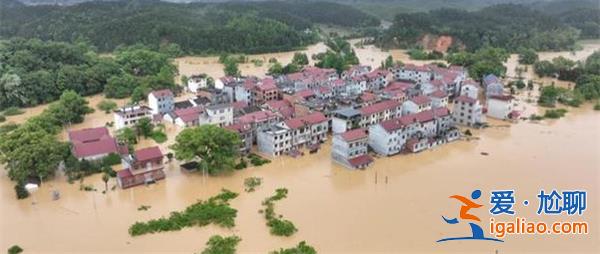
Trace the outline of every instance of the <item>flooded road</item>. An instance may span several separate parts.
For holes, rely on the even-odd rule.
[[[236,172],[229,176],[211,177],[181,173],[175,163],[168,164],[167,179],[153,186],[111,191],[103,195],[104,184],[98,175],[86,178],[84,183],[95,185],[97,192],[80,192],[78,183],[68,184],[61,176],[49,182],[27,200],[15,200],[12,185],[4,173],[0,178],[1,219],[0,250],[17,243],[30,253],[189,253],[201,250],[209,237],[214,234],[235,234],[242,237],[238,253],[264,253],[305,240],[321,253],[390,253],[405,252],[436,253],[442,251],[492,253],[497,249],[504,253],[544,252],[597,253],[600,249],[599,215],[600,149],[600,114],[588,106],[574,109],[563,119],[540,123],[521,122],[508,128],[494,127],[474,133],[481,139],[476,141],[461,141],[418,154],[377,159],[372,167],[364,171],[349,171],[335,164],[329,158],[329,144],[317,154],[305,156],[299,159],[279,158],[264,166]],[[466,195],[477,188],[482,188],[484,201],[489,191],[499,189],[515,189],[518,200],[527,198],[537,205],[535,195],[542,189],[584,189],[588,191],[588,207],[583,218],[591,224],[591,233],[585,236],[508,236],[502,244],[485,242],[437,244],[435,240],[447,236],[467,234],[468,228],[445,224],[439,216],[456,212],[460,206],[447,197],[456,194]],[[175,210],[180,210],[198,199],[204,199],[219,192],[222,187],[242,194],[231,203],[238,211],[235,228],[228,230],[213,226],[188,228],[181,231],[148,235],[132,238],[127,233],[128,226],[136,221],[157,218]],[[271,236],[260,213],[261,201],[279,187],[287,187],[290,192],[288,198],[277,203],[277,211],[295,223],[299,230],[294,236],[287,238]],[[518,203],[515,208],[519,216],[534,220],[553,220],[557,218],[534,215],[538,206],[524,207]],[[251,176],[263,177],[263,184],[253,193],[243,193],[243,180]],[[51,201],[51,190],[59,190],[63,197],[57,201]],[[490,218],[487,210],[474,212],[485,222]],[[137,211],[140,205],[152,206],[149,211]],[[490,156],[482,156],[480,152],[488,152]],[[108,187],[116,184],[113,178]],[[495,219],[511,220],[501,216]]]

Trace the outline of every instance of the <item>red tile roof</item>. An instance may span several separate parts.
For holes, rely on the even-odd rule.
[[[197,107],[192,107],[188,108],[180,109],[175,110],[174,113],[177,117],[181,118],[185,123],[189,122],[198,121],[200,115],[203,111],[204,110],[200,107],[196,106]]]
[[[357,129],[356,129],[345,132],[341,134],[341,136],[344,140],[348,142],[360,139],[366,138],[367,136],[365,129],[361,128]]]
[[[399,129],[412,123],[421,123],[428,122],[434,119],[434,117],[441,117],[448,116],[450,112],[446,107],[440,107],[442,108],[437,108],[430,110],[423,111],[418,113],[406,115],[399,118],[396,118],[381,122],[381,126],[388,132],[392,132]]]
[[[261,122],[270,119],[275,118],[278,116],[276,114],[270,111],[257,111],[238,117],[238,121],[242,123],[252,123]]]
[[[386,87],[382,90],[387,91],[400,90],[405,91],[413,86],[413,84],[408,82],[392,82]]]
[[[73,145],[72,151],[75,157],[80,158],[111,153],[118,153],[118,148],[117,143],[115,138],[111,137],[109,133],[107,128],[103,127],[96,128],[91,128],[73,131],[69,131],[68,136]]]
[[[425,65],[419,66],[412,64],[405,64],[403,68],[404,69],[410,71],[427,72],[431,71],[429,67]]]
[[[135,151],[135,157],[137,161],[141,162],[154,159],[158,159],[163,157],[163,155],[161,151],[158,146],[154,146],[154,147],[145,148],[138,150]]]
[[[302,127],[306,125],[312,125],[320,123],[321,123],[328,120],[327,119],[321,112],[313,112],[313,113],[300,117],[293,118],[286,120],[285,119],[285,123],[289,128],[293,129],[296,129]]]
[[[447,97],[447,93],[443,91],[439,90],[436,90],[436,91],[430,94],[430,97],[440,98],[444,98]]]
[[[463,95],[464,96],[460,96],[454,99],[457,102],[472,103],[476,103],[477,100],[473,98]]]
[[[410,99],[411,102],[412,100],[415,104],[419,105],[423,105],[431,102],[431,99],[429,97],[422,95],[418,95],[420,96],[416,96]]]
[[[513,99],[513,96],[509,95],[492,95],[488,98],[493,99],[495,99],[505,101],[509,101]]]
[[[301,97],[305,99],[309,97],[314,96],[315,94],[312,90],[308,89],[304,89],[306,90],[302,90],[295,93],[295,95]]]
[[[264,79],[263,79],[261,84],[257,86],[258,89],[262,91],[273,90],[277,89],[277,87],[274,80],[271,78],[266,78]]]
[[[349,160],[349,163],[354,167],[358,167],[365,166],[373,162],[373,160],[369,155],[365,154],[360,156],[359,156]]]
[[[151,94],[158,98],[161,97],[172,97],[174,96],[171,90],[167,89],[164,89],[160,90],[152,91]]]
[[[365,107],[361,108],[360,111],[362,115],[369,115],[382,112],[393,109],[397,108],[401,104],[399,102],[391,100],[387,100]]]
[[[251,126],[248,124],[241,123],[238,123],[230,125],[223,127],[226,129],[237,132],[238,133],[243,133],[248,131],[251,130]]]
[[[378,98],[377,97],[375,94],[368,92],[364,92],[360,97],[360,98],[363,102],[367,102],[372,101]]]
[[[248,107],[248,102],[244,101],[239,101],[232,103],[232,107],[237,110],[242,109]]]

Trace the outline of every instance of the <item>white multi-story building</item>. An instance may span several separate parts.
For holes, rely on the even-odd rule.
[[[203,113],[199,117],[199,124],[201,125],[206,124],[210,124],[217,125],[221,127],[233,124],[233,108],[231,104],[227,103],[225,104],[211,105],[204,107]]]
[[[432,102],[430,98],[426,96],[422,95],[420,95],[412,98],[406,101],[402,104],[402,115],[405,115],[418,113],[423,111],[430,110],[432,107]]]
[[[513,97],[509,95],[491,95],[487,100],[487,115],[493,118],[502,119],[502,120],[511,118],[514,108],[513,101]]]
[[[448,103],[448,95],[445,91],[439,90],[436,91],[428,95],[431,100],[432,108],[447,107]]]
[[[174,110],[174,96],[171,90],[167,89],[153,91],[147,95],[148,105],[152,110],[152,114],[165,114],[170,112]]]
[[[375,152],[379,154],[389,156],[400,152],[405,149],[412,152],[416,152],[447,142],[457,139],[459,134],[457,129],[454,128],[450,113],[447,108],[437,108],[388,120],[376,125],[372,125],[369,129],[369,144]]]
[[[367,154],[368,150],[368,136],[364,129],[360,128],[336,135],[334,135],[332,143],[332,159],[337,162],[349,168],[363,168],[369,165],[374,160]]]
[[[117,130],[122,128],[134,126],[140,119],[145,118],[152,118],[152,108],[145,106],[136,105],[134,106],[128,106],[118,109],[114,114],[114,125]]]
[[[465,96],[469,97],[473,99],[478,99],[479,91],[479,86],[475,81],[471,80],[467,80],[462,84],[460,92],[460,96]]]
[[[483,108],[479,101],[479,100],[464,95],[458,97],[454,99],[454,104],[452,113],[455,123],[460,125],[471,126],[476,126],[485,123],[485,116],[483,113]]]
[[[259,149],[261,152],[272,155],[280,155],[284,152],[301,148],[307,145],[317,144],[326,140],[329,122],[327,118],[320,112],[316,112],[300,117],[292,118],[279,123],[269,128],[258,131],[257,141]],[[284,141],[290,141],[288,143]]]
[[[431,70],[426,66],[418,66],[411,64],[407,64],[403,66],[399,66],[391,68],[391,71],[395,80],[409,80],[418,83],[424,83],[429,81],[433,79],[433,74]]]
[[[360,127],[365,128],[371,125],[379,123],[386,120],[391,119],[400,115],[402,107],[400,102],[393,100],[386,100],[364,107],[360,109],[361,116]]]
[[[199,75],[193,75],[189,77],[186,85],[187,85],[188,92],[189,91],[194,93],[198,90],[202,88],[207,88],[208,86],[208,76],[205,74],[201,74]]]

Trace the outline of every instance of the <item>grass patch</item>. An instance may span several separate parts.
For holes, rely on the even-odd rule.
[[[291,221],[283,219],[281,215],[277,215],[274,210],[274,202],[282,199],[287,197],[288,190],[285,188],[278,188],[273,196],[269,197],[263,201],[262,205],[265,207],[264,214],[267,221],[267,226],[269,226],[271,234],[279,236],[290,236],[297,232],[297,229]]]
[[[270,160],[263,158],[256,154],[252,153],[248,155],[248,159],[249,158],[252,165],[256,166],[260,166],[271,162]]]
[[[236,225],[234,220],[237,215],[237,210],[229,206],[228,201],[238,196],[239,194],[223,189],[221,193],[212,197],[205,201],[201,200],[194,204],[187,207],[184,211],[180,212],[175,211],[171,213],[169,217],[150,220],[146,222],[137,222],[130,226],[129,233],[132,236],[137,236],[152,233],[172,231],[178,231],[186,227],[199,226],[205,226],[212,223],[223,227],[230,228]]]
[[[157,143],[163,143],[167,141],[168,139],[167,135],[164,132],[160,131],[153,131],[150,137]]]
[[[146,211],[150,209],[152,207],[150,206],[146,205],[142,205],[136,209],[139,211]]]
[[[565,109],[548,109],[544,114],[544,118],[554,119],[558,119],[559,118],[564,117],[567,112],[567,110]]]
[[[224,237],[217,235],[215,235],[210,237],[210,238],[206,244],[207,247],[200,254],[236,254],[236,248],[238,244],[241,240],[238,236],[234,236]]]
[[[271,254],[315,254],[317,253],[315,249],[304,241],[302,241],[296,246],[291,248],[285,249],[281,249],[277,251],[273,251],[269,253]]]
[[[256,177],[249,177],[244,180],[245,191],[248,192],[252,192],[256,190],[254,189],[262,184],[262,178]]]
[[[4,110],[3,113],[6,116],[10,116],[19,115],[24,113],[24,111],[17,107],[9,107]]]

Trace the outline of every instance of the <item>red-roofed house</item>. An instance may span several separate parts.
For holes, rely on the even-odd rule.
[[[361,114],[361,118],[360,127],[365,128],[371,125],[376,124],[381,122],[395,117],[399,115],[401,111],[401,105],[398,101],[390,100],[386,100],[364,107],[359,110]]]
[[[72,153],[77,159],[94,160],[102,159],[112,153],[118,154],[120,150],[115,138],[112,137],[106,127],[100,127],[96,128],[92,128],[70,131],[68,133],[69,140],[72,144]]]
[[[432,107],[432,100],[428,97],[424,95],[420,95],[412,98],[404,102],[402,106],[402,115],[412,114],[421,112],[426,110],[430,110]]]
[[[274,79],[270,78],[265,78],[255,86],[251,91],[252,93],[251,98],[253,105],[260,105],[267,101],[280,99],[281,93],[279,89],[276,85]]]
[[[200,121],[200,116],[203,112],[203,108],[200,106],[195,106],[193,107],[185,108],[181,109],[177,109],[170,113],[164,116],[164,120],[168,121],[175,124],[180,127],[184,128],[198,125]]]
[[[448,108],[436,108],[416,113],[407,115],[382,122],[369,128],[369,145],[379,154],[388,156],[398,153],[407,148],[406,145],[409,139],[416,139],[417,143],[424,139],[429,143],[432,138],[435,142],[431,144],[443,143],[452,141],[458,138],[459,132],[453,125],[453,121]]]
[[[373,104],[377,101],[378,97],[374,94],[370,92],[364,92],[360,97],[359,96],[360,100],[362,107],[365,107]]]
[[[166,177],[163,171],[164,167],[163,160],[163,155],[158,146],[138,150],[132,155],[123,156],[123,170],[117,172],[117,183],[123,189],[139,185],[153,183]]]
[[[279,113],[285,120],[294,116],[294,107],[288,100],[284,99],[282,100],[276,100],[268,101],[264,104],[261,107],[272,112]]]
[[[327,132],[329,128],[329,120],[320,112],[314,112],[307,115],[286,120],[268,128],[258,131],[257,138],[258,147],[261,152],[272,155],[279,155],[283,152],[299,149],[307,145],[319,144],[327,139]]]
[[[397,66],[390,69],[393,75],[395,80],[408,80],[419,83],[423,83],[432,80],[433,76],[433,73],[429,67],[425,65],[423,66],[419,66],[412,64],[406,64],[403,66]]]
[[[437,90],[430,94],[429,95],[430,100],[431,98],[432,107],[436,108],[439,107],[447,107],[448,103],[448,95],[445,91],[439,90]]]
[[[374,160],[367,154],[368,148],[368,136],[364,128],[360,128],[345,132],[345,133],[334,135],[332,143],[332,159],[337,162],[349,168],[365,168]]]

